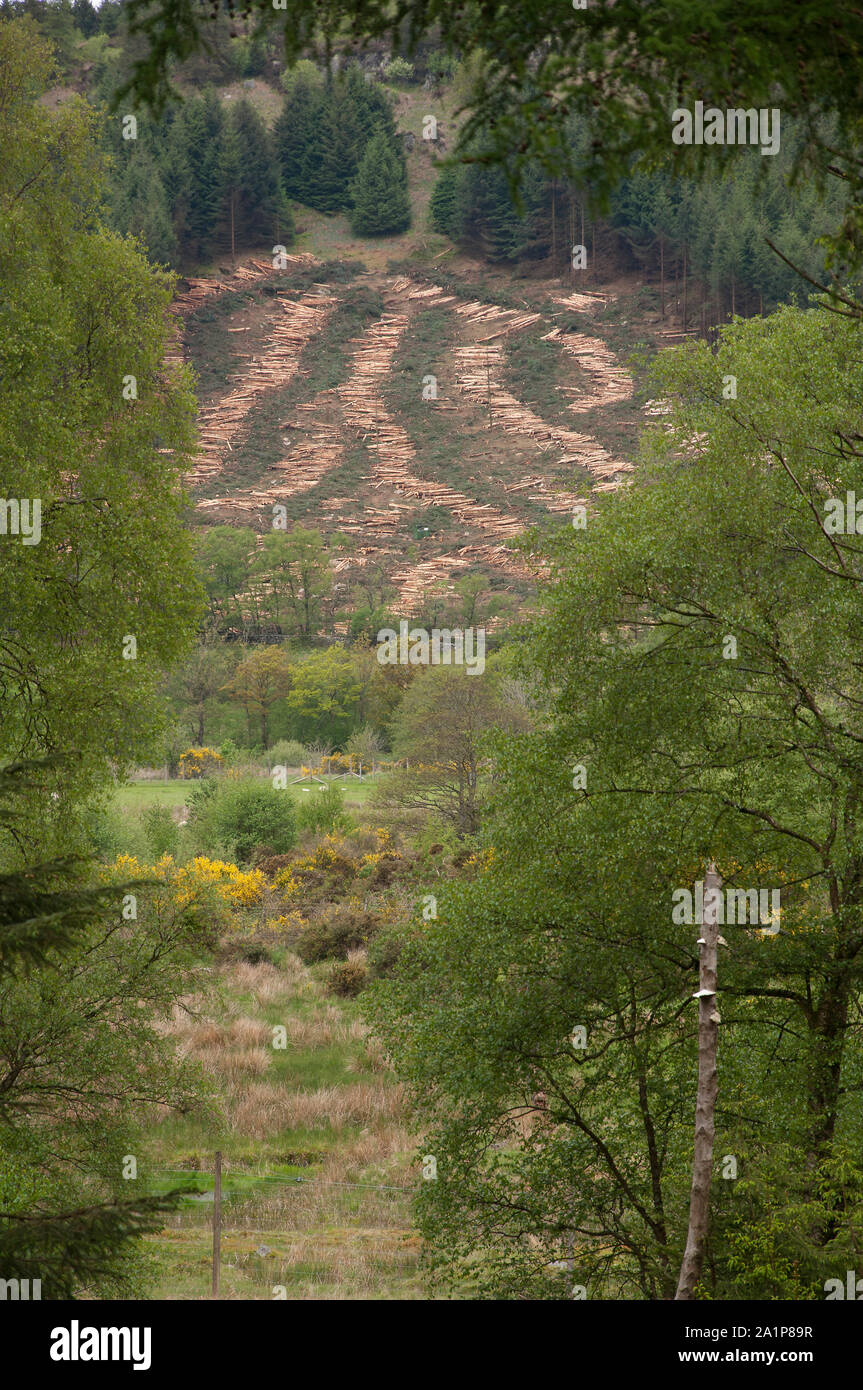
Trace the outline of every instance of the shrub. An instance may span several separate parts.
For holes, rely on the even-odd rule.
[[[283,766],[287,768],[301,768],[308,760],[308,754],[306,749],[299,741],[290,739],[282,739],[274,743],[268,751],[268,757],[272,766]]]
[[[114,858],[123,848],[121,835],[116,814],[104,808],[93,807],[87,810],[85,817],[85,826],[87,838],[91,849],[98,859],[103,860]]]
[[[356,998],[368,981],[368,971],[364,963],[358,960],[346,960],[333,966],[327,978],[328,987],[333,994],[345,998]]]
[[[205,779],[192,788],[187,797],[188,818],[187,827],[196,851],[210,853],[218,847],[219,841],[216,811],[222,784],[211,779]]]
[[[297,807],[297,825],[303,832],[324,833],[346,829],[350,823],[350,819],[343,809],[342,794],[337,786],[332,785],[320,792],[314,791]]]
[[[266,846],[271,855],[287,853],[294,845],[296,838],[296,821],[292,798],[283,790],[276,790],[270,784],[237,783],[222,785],[213,809],[213,824],[222,844],[233,852],[240,862],[249,863],[257,847]]]
[[[379,928],[379,919],[373,914],[349,905],[336,907],[330,914],[312,921],[303,930],[297,944],[297,952],[307,965],[326,959],[346,959],[350,951],[366,946]]]
[[[378,932],[370,944],[368,952],[368,963],[371,974],[376,978],[384,978],[390,974],[398,962],[404,948],[411,936],[415,934],[415,928],[406,923],[393,923],[387,925]]]
[[[298,81],[314,89],[322,87],[324,82],[324,75],[315,63],[308,59],[300,59],[293,66],[281,73],[280,82],[286,94],[290,95]]]
[[[222,757],[219,751],[208,747],[193,747],[185,750],[179,757],[180,777],[187,778],[200,779],[211,775],[220,769],[222,762]]]
[[[458,60],[451,54],[443,50],[436,49],[429,53],[426,64],[428,73],[436,82],[449,81],[454,78],[458,65]]]
[[[242,751],[232,738],[228,738],[222,744],[219,749],[219,753],[226,768],[230,768],[236,766]]]
[[[393,56],[384,66],[383,70],[386,80],[394,82],[408,82],[414,80],[414,65],[400,56]]]
[[[169,808],[155,803],[145,809],[142,816],[148,847],[152,855],[158,859],[167,854],[176,857],[179,841],[179,829],[172,816]]]

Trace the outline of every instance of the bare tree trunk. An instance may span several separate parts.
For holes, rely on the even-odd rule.
[[[710,1192],[712,1178],[717,1088],[717,1052],[719,1016],[716,1002],[718,914],[721,879],[712,863],[705,876],[700,945],[700,968],[699,972],[698,1077],[692,1178],[688,1234],[675,1300],[691,1300],[701,1276],[705,1244],[708,1232]]]
[[[664,322],[665,316],[665,278],[664,255],[664,236],[660,233],[660,262],[661,284],[661,317]]]

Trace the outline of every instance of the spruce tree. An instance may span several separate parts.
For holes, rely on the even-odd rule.
[[[226,214],[229,227],[232,203],[236,244],[248,245],[262,240],[287,242],[293,235],[293,222],[284,194],[272,139],[261,118],[248,101],[240,101],[233,109],[226,124],[222,145],[221,175],[224,181]]]
[[[308,202],[308,164],[310,149],[318,130],[323,102],[322,93],[302,78],[297,78],[276,122],[273,133],[284,189],[287,196],[304,203]]]
[[[406,167],[403,155],[394,146],[381,128],[371,139],[360,162],[357,174],[352,186],[353,209],[351,217],[352,230],[359,236],[381,236],[402,232],[410,226],[411,216]]]
[[[32,1108],[23,1101],[15,1084],[33,1062],[33,1053],[22,1045],[17,1059],[11,1049],[4,1052],[0,1090],[0,1267],[6,1280],[41,1281],[41,1296],[52,1299],[73,1298],[83,1289],[104,1288],[135,1295],[134,1268],[130,1261],[136,1237],[163,1226],[166,1214],[176,1207],[179,1194],[102,1199],[92,1174],[64,1181],[62,1124],[74,1125],[74,1103],[69,1099],[53,1115],[47,1102]],[[9,1002],[20,1004],[21,981],[29,984],[31,997],[43,1010],[44,1038],[60,1024],[45,1007],[67,958],[86,937],[94,922],[116,911],[117,894],[127,885],[88,886],[82,879],[82,864],[72,856],[7,868],[22,817],[19,803],[39,790],[49,761],[30,761],[0,767],[0,1030],[7,1048],[20,1021]]]
[[[454,165],[445,165],[440,171],[431,195],[429,209],[430,222],[433,229],[456,239],[460,233],[457,214],[457,200],[459,177],[459,168]]]
[[[223,185],[221,164],[224,118],[218,99],[211,90],[204,99],[198,98],[187,102],[177,123],[176,137],[182,158],[177,165],[181,183],[185,225],[182,249],[189,260],[201,260],[211,253],[223,203]]]
[[[326,213],[337,213],[351,204],[351,184],[357,172],[359,159],[368,139],[368,134],[362,129],[362,116],[345,81],[335,81],[328,88],[314,146],[313,172],[314,182],[308,191],[307,198],[310,205]]]
[[[173,228],[165,187],[159,169],[145,148],[132,154],[122,174],[113,204],[112,219],[119,231],[140,237],[152,261],[170,264],[175,261],[177,253],[177,241]]]

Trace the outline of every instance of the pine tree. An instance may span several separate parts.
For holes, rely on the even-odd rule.
[[[45,1114],[31,1114],[10,1085],[0,1088],[0,1265],[5,1279],[40,1281],[44,1295],[51,1299],[74,1298],[81,1288],[105,1280],[128,1293],[132,1242],[141,1234],[161,1228],[167,1212],[176,1207],[178,1194],[97,1201],[92,1187],[79,1201],[57,1175],[57,1131],[45,1140]],[[12,1020],[5,1007],[7,991],[25,972],[40,997],[40,975],[45,977],[45,995],[50,995],[51,980],[95,920],[116,909],[117,885],[91,887],[81,882],[81,863],[70,857],[0,871],[0,1027],[7,1031]],[[0,841],[6,854],[21,818],[15,801],[34,793],[49,762],[23,762],[0,768]],[[17,1074],[10,1063],[3,1080],[11,1082]]]
[[[358,108],[345,81],[336,81],[329,85],[314,144],[314,156],[309,169],[312,181],[307,190],[307,200],[310,205],[326,213],[335,213],[351,205],[351,185],[358,169],[359,160],[368,140],[368,134],[362,127],[363,114]]]
[[[261,117],[247,101],[240,101],[233,109],[226,123],[221,152],[221,174],[224,184],[228,223],[233,212],[234,239],[236,244],[248,245],[263,240],[287,242],[293,237],[293,222],[284,193],[272,139]]]
[[[181,246],[185,258],[198,261],[211,253],[223,206],[223,184],[221,164],[224,118],[218,99],[211,90],[205,97],[189,100],[175,124],[176,154],[180,156],[175,165],[181,188],[184,225]]]
[[[159,169],[146,149],[136,150],[129,158],[114,199],[112,209],[112,220],[119,231],[135,235],[143,242],[152,261],[170,264],[175,260],[178,249],[165,188]]]
[[[412,220],[404,156],[396,149],[383,130],[379,130],[370,141],[361,160],[352,188],[353,207],[351,226],[355,234],[363,236],[391,235],[406,230]]]
[[[445,165],[440,171],[431,195],[429,209],[430,222],[433,229],[456,239],[460,234],[457,215],[457,201],[459,177],[459,168],[454,165]]]
[[[320,122],[323,99],[321,92],[303,79],[297,78],[276,122],[273,133],[284,189],[287,196],[307,203],[308,181],[308,161],[309,151]]]

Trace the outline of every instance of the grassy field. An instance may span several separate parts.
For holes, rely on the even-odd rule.
[[[328,997],[320,967],[309,968],[287,953],[278,963],[223,962],[213,967],[213,997],[208,1001],[190,1000],[166,1027],[185,1055],[208,1075],[215,1090],[214,1116],[164,1120],[141,1133],[141,1147],[147,1156],[138,1171],[151,1191],[193,1186],[204,1196],[187,1199],[163,1230],[146,1239],[157,1269],[152,1295],[160,1299],[200,1299],[210,1296],[213,1159],[217,1148],[223,1155],[223,1218],[221,1296],[230,1299],[405,1299],[425,1296],[418,1266],[419,1243],[410,1221],[410,1195],[421,1178],[414,1140],[407,1128],[402,1094],[380,1049],[359,1019],[355,1004]],[[287,1047],[273,1046],[276,1026],[285,1028]]]
[[[169,781],[134,781],[118,787],[115,794],[114,803],[117,809],[125,813],[139,814],[151,805],[164,805],[172,808],[185,805],[191,790],[198,784],[195,780],[173,779]],[[380,780],[380,775],[364,775],[362,782],[356,778],[328,777],[289,785],[288,790],[297,800],[314,795],[315,787],[320,785],[321,781],[327,784],[334,783],[343,790],[346,805],[364,805]],[[261,774],[257,780],[269,780],[268,774]]]

